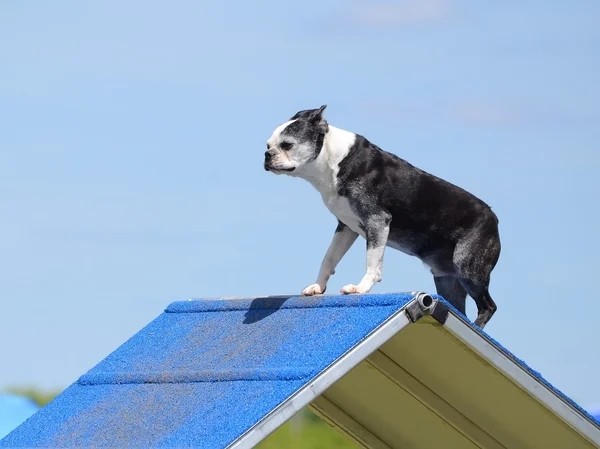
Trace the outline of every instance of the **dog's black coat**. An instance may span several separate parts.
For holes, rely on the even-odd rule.
[[[345,197],[359,220],[367,242],[367,249],[384,246],[389,246],[419,258],[430,267],[433,274],[437,292],[465,314],[467,293],[475,300],[479,312],[475,323],[483,328],[497,308],[488,291],[490,275],[498,260],[501,248],[496,215],[487,204],[463,189],[416,167],[395,155],[384,151],[360,135],[356,135],[354,142],[338,165],[336,188],[338,196]],[[322,150],[329,127],[322,115],[325,106],[318,109],[300,111],[289,120],[295,120],[280,133],[284,144],[286,137],[309,145],[313,153],[306,163],[316,160]],[[336,232],[345,232],[346,226],[339,218]],[[266,154],[265,169],[269,169],[270,154]],[[381,231],[389,228],[389,235]],[[381,240],[387,235],[387,241]]]
[[[386,211],[391,217],[388,245],[401,247],[403,251],[424,261],[434,270],[437,292],[465,314],[465,301],[467,292],[476,301],[479,311],[484,313],[486,323],[497,309],[488,291],[490,274],[499,259],[500,247],[497,217],[488,205],[467,191],[416,167],[395,155],[384,151],[358,134],[355,143],[339,165],[338,180],[338,193],[347,198],[361,219],[368,223],[367,217]]]

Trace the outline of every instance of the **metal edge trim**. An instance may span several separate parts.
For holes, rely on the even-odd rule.
[[[383,441],[369,429],[339,407],[323,393],[312,401],[308,406],[314,413],[338,432],[344,435],[358,446],[367,449],[392,449],[392,447]]]
[[[593,443],[600,447],[600,430],[588,419],[562,398],[538,380],[530,373],[514,361],[492,342],[479,333],[466,323],[451,310],[444,325],[452,334],[486,360],[530,395],[555,413],[572,428]]]
[[[341,356],[328,367],[298,391],[273,410],[247,431],[227,446],[227,449],[239,449],[252,448],[292,417],[337,381],[405,327],[412,323],[406,312],[406,307],[417,300],[413,299],[406,304],[376,328],[361,341]]]

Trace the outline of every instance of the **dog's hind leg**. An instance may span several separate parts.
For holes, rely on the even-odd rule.
[[[456,308],[460,312],[464,315],[466,315],[466,299],[467,293],[461,284],[459,279],[453,276],[434,276],[434,280],[437,292],[437,294],[441,296]]]
[[[498,308],[490,295],[488,290],[490,279],[490,275],[498,260],[501,246],[495,217],[489,217],[462,239],[456,246],[453,259],[454,265],[461,284],[466,291],[474,300],[478,310],[478,314],[474,324],[483,329]]]
[[[468,279],[461,279],[461,283],[465,288],[470,296],[475,300],[478,311],[477,317],[474,323],[482,329],[483,329],[496,311],[497,307],[490,295],[487,286],[479,285]]]

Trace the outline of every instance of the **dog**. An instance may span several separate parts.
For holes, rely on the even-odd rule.
[[[344,294],[368,293],[376,282],[381,282],[384,253],[386,246],[418,258],[428,267],[433,275],[437,293],[465,315],[467,293],[475,302],[477,307],[476,325],[483,329],[498,308],[488,290],[491,273],[498,261],[501,249],[497,216],[486,203],[463,189],[416,167],[397,156],[383,150],[360,135],[329,125],[324,115],[327,104],[319,108],[299,111],[287,121],[276,128],[268,140],[264,161],[264,169],[275,174],[283,174],[304,179],[318,190],[326,207],[336,216],[338,223],[331,243],[322,261],[316,282],[306,287],[301,294],[307,296],[325,294],[328,280],[335,272],[335,268],[359,236],[366,238],[366,272],[359,284],[347,284],[340,290]]]

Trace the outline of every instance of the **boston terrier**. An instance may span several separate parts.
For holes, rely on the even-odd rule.
[[[368,293],[375,283],[381,281],[384,252],[386,245],[418,258],[430,268],[438,293],[462,313],[466,315],[466,294],[474,299],[478,312],[475,324],[483,329],[498,308],[488,292],[490,275],[498,260],[501,248],[498,227],[498,218],[487,204],[463,189],[417,168],[395,155],[384,151],[360,135],[329,125],[324,116],[325,105],[318,109],[302,110],[276,128],[267,142],[264,163],[264,170],[305,179],[319,191],[326,206],[337,218],[338,224],[331,243],[322,262],[316,282],[303,289],[302,295],[319,295],[326,291],[327,283],[337,265],[356,240],[359,235],[366,239],[366,272],[359,284],[349,284],[340,289],[343,294]]]

